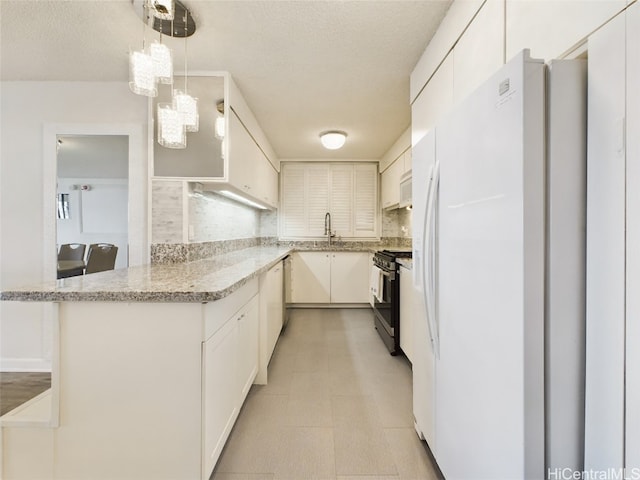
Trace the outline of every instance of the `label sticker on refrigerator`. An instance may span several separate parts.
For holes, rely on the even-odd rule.
[[[499,84],[499,95],[501,96],[508,92],[510,88],[510,79],[508,78],[504,80]]]

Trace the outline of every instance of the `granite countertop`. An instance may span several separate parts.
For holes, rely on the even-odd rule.
[[[396,261],[399,264],[409,269],[412,269],[413,265],[413,261],[412,258],[397,258]]]
[[[57,280],[0,292],[0,300],[29,301],[110,301],[135,302],[206,302],[218,300],[228,295],[257,276],[266,271],[294,250],[289,247],[254,247],[187,263],[164,265],[144,265]]]

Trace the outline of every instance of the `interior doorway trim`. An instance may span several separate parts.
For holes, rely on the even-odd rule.
[[[43,250],[43,280],[48,281],[56,278],[56,261],[57,257],[56,242],[57,221],[56,216],[57,168],[57,135],[121,135],[129,137],[128,148],[128,224],[129,266],[147,263],[148,256],[147,227],[147,177],[148,169],[142,125],[123,123],[115,124],[56,123],[43,125]]]

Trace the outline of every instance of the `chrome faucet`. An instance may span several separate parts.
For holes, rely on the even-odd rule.
[[[327,235],[328,239],[329,245],[331,245],[331,238],[335,236],[335,233],[332,233],[331,228],[331,216],[329,212],[328,211],[325,215],[325,230],[324,234]]]

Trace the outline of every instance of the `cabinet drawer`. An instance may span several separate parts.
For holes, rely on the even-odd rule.
[[[220,300],[203,305],[203,315],[204,319],[203,332],[203,340],[206,340],[217,331],[241,309],[254,296],[258,293],[258,279],[255,278],[234,292]]]

